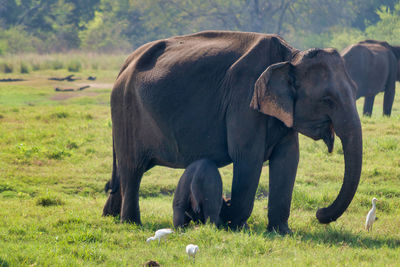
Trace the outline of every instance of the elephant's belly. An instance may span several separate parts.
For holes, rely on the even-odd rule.
[[[209,159],[215,162],[218,167],[224,166],[232,162],[228,154],[226,139],[226,134],[219,133],[215,131],[205,131],[199,130],[197,131],[185,131],[179,132],[172,137],[166,139],[157,149],[153,151],[153,161],[155,165],[165,166],[175,168],[184,168],[194,161],[205,158]]]

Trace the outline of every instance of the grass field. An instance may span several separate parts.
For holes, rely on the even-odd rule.
[[[100,217],[107,195],[103,192],[104,184],[111,177],[112,161],[111,126],[109,102],[109,94],[118,69],[84,69],[73,74],[83,79],[71,83],[46,80],[51,76],[67,76],[67,69],[49,69],[24,73],[1,74],[0,78],[21,77],[28,81],[0,84],[0,266],[139,266],[149,260],[154,260],[165,266],[193,265],[186,256],[185,248],[190,242],[199,245],[195,266],[235,266],[350,265],[399,266],[400,259],[400,100],[396,98],[391,118],[382,117],[382,93],[377,97],[372,118],[362,118],[364,146],[363,170],[359,189],[350,207],[339,220],[327,226],[319,224],[315,217],[316,209],[332,202],[341,187],[344,167],[340,141],[337,137],[334,152],[330,155],[322,141],[316,141],[300,136],[300,161],[295,187],[289,224],[295,234],[283,237],[266,232],[267,216],[268,166],[264,167],[252,215],[249,220],[249,230],[234,232],[217,229],[209,225],[201,226],[192,225],[186,230],[175,233],[162,244],[144,242],[157,228],[172,227],[172,194],[183,171],[158,167],[146,172],[142,180],[140,202],[143,226],[120,224],[118,219]],[[377,197],[377,221],[372,232],[366,232],[363,228],[372,197]],[[220,169],[226,194],[231,190],[232,165]],[[90,83],[91,88],[78,92],[54,92],[54,86],[77,87]],[[88,75],[98,76],[96,81],[85,80]],[[358,100],[358,107],[360,112],[363,100]]]

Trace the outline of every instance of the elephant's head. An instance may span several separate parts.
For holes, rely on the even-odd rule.
[[[271,65],[263,72],[256,82],[251,107],[265,114],[275,117],[283,122],[288,127],[292,127],[297,131],[315,140],[323,139],[329,151],[332,151],[334,140],[334,131],[342,141],[345,161],[345,169],[343,185],[337,198],[329,207],[319,209],[316,215],[320,223],[328,223],[335,220],[342,215],[351,202],[357,189],[361,172],[362,160],[362,138],[361,125],[355,103],[355,85],[348,75],[341,57],[334,49],[312,49],[296,53],[292,60]]]

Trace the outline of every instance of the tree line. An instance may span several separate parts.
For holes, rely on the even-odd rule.
[[[279,34],[297,48],[322,47],[333,47],[340,49],[349,44],[366,38],[385,40],[393,44],[400,43],[400,0],[394,0],[119,0],[115,1],[109,0],[0,0],[0,54],[12,54],[24,52],[63,52],[73,50],[83,50],[101,52],[128,52],[147,42],[175,35],[188,34],[204,30],[224,30],[247,31]]]

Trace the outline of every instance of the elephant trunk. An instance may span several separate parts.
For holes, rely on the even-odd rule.
[[[351,107],[351,111],[340,115],[337,114],[331,118],[335,132],[339,137],[341,139],[343,148],[345,165],[345,172],[342,186],[338,196],[329,207],[318,209],[316,216],[320,223],[326,224],[334,221],[341,216],[350,204],[356,192],[359,182],[362,166],[362,133],[360,120],[354,104]]]

